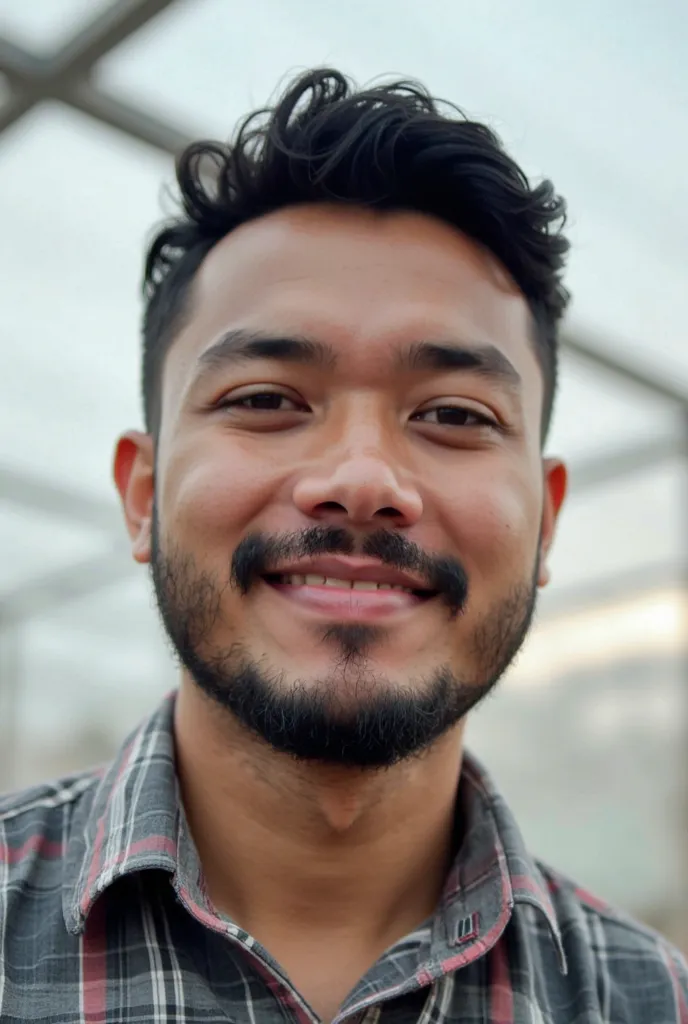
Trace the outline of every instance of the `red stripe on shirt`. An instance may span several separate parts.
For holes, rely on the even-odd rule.
[[[0,863],[13,864],[20,862],[32,854],[37,853],[40,858],[51,859],[60,858],[64,852],[64,843],[56,841],[49,840],[42,834],[33,835],[21,845],[13,847],[6,844],[0,843]]]
[[[489,955],[490,995],[490,1024],[514,1024],[514,999],[505,943],[498,943],[491,951]]]
[[[81,939],[81,971],[82,987],[81,996],[84,1024],[106,1024],[107,996],[107,944],[104,903],[98,901],[91,910]]]

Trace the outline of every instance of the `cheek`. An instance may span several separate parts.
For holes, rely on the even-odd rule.
[[[446,526],[470,575],[498,578],[527,570],[534,558],[540,529],[541,507],[541,488],[538,481],[517,472],[499,472],[479,474],[444,502]]]
[[[250,459],[239,444],[213,451],[206,446],[192,451],[180,453],[169,462],[161,489],[161,513],[167,530],[174,535],[186,536],[198,543],[203,539],[212,547],[214,538],[226,545],[227,538],[234,539],[245,532],[255,518],[269,501],[277,483],[277,468],[267,460]]]

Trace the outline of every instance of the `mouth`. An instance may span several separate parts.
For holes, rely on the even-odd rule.
[[[411,575],[375,562],[345,558],[328,557],[281,567],[261,577],[265,583],[282,597],[317,615],[325,615],[332,619],[356,620],[360,621],[377,620],[416,608],[438,596],[437,592],[425,586]]]
[[[429,589],[382,581],[359,579],[347,579],[315,573],[275,573],[266,574],[263,578],[266,583],[276,587],[304,587],[331,588],[343,591],[352,591],[369,593],[394,591],[410,595],[421,600],[428,600],[438,593]]]

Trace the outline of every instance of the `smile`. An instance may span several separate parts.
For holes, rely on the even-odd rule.
[[[413,589],[402,585],[384,582],[377,582],[373,580],[354,579],[350,580],[316,574],[283,574],[274,578],[274,582],[284,585],[297,586],[318,586],[333,587],[345,590],[371,591],[380,590],[398,590],[413,594]]]
[[[434,598],[437,593],[422,586],[422,582],[407,574],[376,562],[340,557],[329,557],[309,560],[263,575],[263,581],[283,599],[314,615],[342,620],[375,621],[412,610]]]

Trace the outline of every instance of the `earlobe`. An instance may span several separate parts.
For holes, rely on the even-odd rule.
[[[538,566],[537,580],[538,586],[543,587],[549,583],[551,576],[547,560],[552,543],[554,539],[558,517],[566,495],[568,478],[566,467],[559,459],[550,458],[543,461],[544,486],[543,491],[543,509]]]
[[[113,469],[115,483],[120,496],[126,524],[132,544],[132,553],[135,560],[142,564],[149,562],[151,555],[151,541],[154,493],[154,445],[151,435],[136,431],[130,431],[119,439],[116,447]]]

